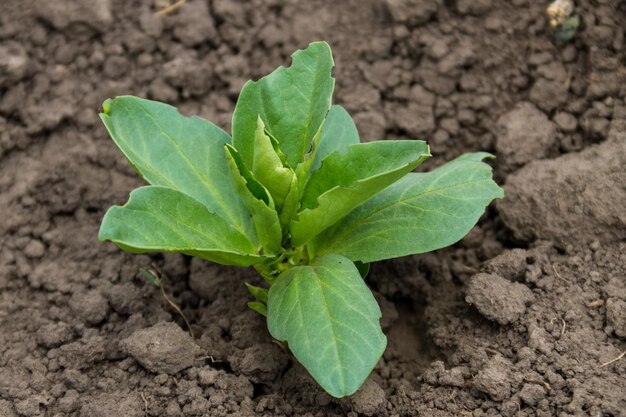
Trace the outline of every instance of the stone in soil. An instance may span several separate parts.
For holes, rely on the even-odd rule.
[[[479,273],[471,278],[466,291],[466,301],[476,307],[481,314],[490,320],[495,321],[503,325],[515,322],[525,313],[527,304],[531,303],[534,299],[532,291],[525,285],[509,281],[497,275],[483,273]]]
[[[135,331],[132,335],[120,342],[121,348],[147,369],[155,373],[175,374],[198,363],[199,359],[203,352],[201,348],[195,344],[192,338],[176,324],[171,322],[161,322],[151,327]]]

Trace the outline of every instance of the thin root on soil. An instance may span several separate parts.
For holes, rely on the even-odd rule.
[[[626,357],[626,350],[624,350],[620,355],[613,359],[598,366],[598,368],[602,368],[607,366],[618,361],[624,357],[625,355]]]
[[[181,7],[185,4],[186,0],[179,0],[174,3],[156,12],[155,15],[163,17],[168,15],[172,13]]]
[[[141,390],[140,395],[144,403],[144,412],[147,413],[148,411],[148,402],[143,391],[142,392]]]
[[[172,301],[165,291],[163,280],[166,277],[156,265],[152,264],[148,272],[158,279],[155,283],[159,288],[161,292],[162,296],[171,307],[181,316],[185,323],[192,338],[195,339],[195,335],[191,325],[183,312],[177,304]]]

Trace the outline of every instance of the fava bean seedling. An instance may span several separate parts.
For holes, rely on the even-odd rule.
[[[197,117],[184,117],[172,106],[125,95],[104,102],[101,117],[114,141],[140,175],[150,184],[132,191],[126,205],[110,207],[103,220],[98,237],[132,253],[157,252],[177,252],[227,265],[254,267],[266,281],[264,288],[246,284],[254,299],[248,306],[266,317],[270,336],[284,343],[327,393],[339,398],[354,393],[368,376],[386,348],[386,338],[380,327],[381,310],[363,279],[371,262],[435,250],[453,244],[467,234],[493,199],[503,197],[502,191],[492,179],[492,170],[482,159],[492,157],[486,153],[467,153],[428,173],[411,172],[430,155],[428,144],[419,140],[384,140],[361,143],[352,119],[343,107],[331,104],[334,85],[332,52],[326,42],[316,42],[293,54],[290,68],[281,67],[259,80],[247,82],[240,93],[232,119],[232,137],[212,123]]]

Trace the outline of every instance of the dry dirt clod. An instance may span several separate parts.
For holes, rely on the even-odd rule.
[[[518,168],[531,161],[547,157],[556,149],[556,129],[554,125],[543,112],[530,103],[520,103],[512,110],[501,117],[496,124],[496,131],[497,135],[496,144],[498,155],[504,159],[504,163],[511,169]]]
[[[425,0],[386,0],[387,6],[390,13],[395,22],[404,23],[410,26],[414,26],[422,24],[426,22],[437,12],[438,6],[436,2]]]
[[[553,240],[564,247],[568,244],[578,245],[590,243],[596,239],[604,243],[617,241],[626,238],[626,213],[623,209],[623,203],[626,199],[626,189],[622,186],[626,181],[626,172],[623,168],[626,163],[626,140],[614,140],[590,147],[579,153],[571,153],[552,160],[534,161],[510,176],[505,185],[505,199],[499,201],[497,205],[504,221],[518,239],[528,241],[539,239]]]
[[[359,390],[354,395],[350,397],[350,402],[354,410],[358,413],[369,417],[379,415],[386,409],[387,402],[384,390],[375,382],[370,377]]]
[[[607,323],[613,330],[617,336],[623,339],[626,339],[626,300],[615,298],[609,298],[606,302],[606,315]]]
[[[513,368],[513,364],[507,359],[497,355],[490,359],[480,372],[476,376],[473,381],[474,386],[478,389],[488,394],[493,399],[497,401],[501,401],[509,397],[511,392],[511,384],[510,373]]]
[[[104,298],[100,292],[96,290],[91,290],[91,291],[76,293],[72,296],[69,302],[70,306],[76,315],[83,319],[87,323],[92,325],[99,323],[105,319],[107,315],[109,307],[106,298]]]
[[[482,315],[491,320],[504,325],[514,322],[520,318],[526,310],[526,306],[534,300],[533,292],[525,285],[508,281],[500,276],[493,274],[480,273],[473,276],[470,281],[466,291],[466,301],[470,304],[474,305]]]
[[[84,24],[98,31],[104,31],[113,21],[113,8],[111,0],[68,0],[60,2],[45,0],[35,0],[35,13],[42,19],[48,22],[58,29],[64,29],[69,27],[74,24]]]
[[[196,345],[189,335],[173,322],[162,322],[148,328],[137,330],[129,337],[121,341],[121,348],[151,372],[173,375],[200,362],[197,360],[202,354],[202,349]]]

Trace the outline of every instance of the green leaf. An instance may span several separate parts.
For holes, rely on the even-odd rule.
[[[246,286],[251,295],[253,295],[257,300],[262,302],[263,303],[267,303],[268,301],[268,290],[264,288],[259,287],[246,283],[245,284]]]
[[[288,225],[291,220],[296,213],[300,206],[300,202],[299,183],[297,176],[293,175],[292,180],[289,191],[286,197],[281,210],[279,216],[281,227],[286,233],[288,230]]]
[[[349,145],[360,143],[359,134],[353,120],[347,111],[341,105],[332,105],[323,125],[318,143],[314,161],[310,171],[316,171],[321,165],[324,159],[334,152],[345,153]]]
[[[246,283],[245,284],[249,292],[255,297],[255,301],[251,301],[246,304],[251,309],[266,317],[267,317],[267,310],[268,294],[268,290],[264,288],[259,287]]]
[[[223,148],[230,140],[228,134],[210,122],[197,117],[184,117],[173,107],[163,103],[127,96],[107,100],[103,105],[104,112],[100,115],[113,140],[133,166],[146,181],[153,185],[158,185],[181,191],[206,206],[210,212],[215,213],[225,219],[243,234],[250,237],[254,243],[258,243],[250,215],[241,198],[233,191],[234,184],[229,172]]]
[[[489,203],[494,199],[503,197],[503,190],[492,180],[492,168],[481,160],[492,156],[485,153],[470,153],[462,156],[428,173],[411,173],[356,209],[341,221],[317,237],[309,246],[309,251],[317,256],[332,253],[338,253],[354,261],[369,262],[426,252],[449,246],[464,237],[476,223]]]
[[[295,175],[292,169],[283,166],[281,159],[274,149],[271,139],[265,132],[265,127],[263,122],[259,116],[257,123],[257,127],[254,140],[255,144],[254,149],[253,169],[252,170],[253,174],[258,181],[264,185],[273,197],[277,211],[280,211],[289,192]]]
[[[267,317],[267,309],[266,305],[260,302],[256,301],[252,301],[247,303],[247,306],[252,310],[266,317]]]
[[[343,397],[354,393],[363,383],[380,358],[386,346],[386,340],[380,326],[381,311],[372,294],[365,284],[358,270],[350,260],[338,255],[328,255],[316,259],[312,265],[294,267],[281,274],[269,292],[268,313],[267,318],[269,331],[275,339],[286,342],[294,355],[320,385],[330,394],[336,397]]]
[[[280,250],[282,241],[282,231],[278,215],[275,209],[275,205],[271,195],[267,189],[260,183],[255,178],[245,165],[236,150],[230,145],[225,145],[225,151],[230,171],[235,181],[238,194],[242,196],[244,202],[248,209],[252,214],[253,222],[259,239],[266,255],[273,254]]]
[[[380,191],[401,178],[416,167],[425,159],[430,156],[428,146],[425,142],[414,140],[404,141],[381,141],[350,145],[346,153],[334,153],[325,159],[321,167],[310,176],[301,200],[303,210],[299,212],[297,218],[290,225],[291,239],[293,246],[300,246],[342,218],[355,208]]]
[[[221,217],[211,212],[203,205],[191,197],[178,191],[159,186],[145,186],[132,191],[128,202],[123,206],[112,206],[105,215],[100,228],[99,237],[101,241],[111,241],[124,250],[134,253],[155,252],[178,252],[229,265],[249,266],[261,262],[266,259],[256,254],[256,248],[246,237]]]
[[[312,141],[319,129],[330,107],[332,94],[334,87],[334,80],[331,76],[331,71],[334,64],[330,48],[326,42],[316,42],[310,44],[306,49],[297,51],[292,56],[292,64],[289,68],[281,67],[256,82],[249,81],[245,84],[240,94],[233,116],[232,128],[233,136],[233,144],[240,153],[245,163],[251,166],[254,155],[254,139],[258,115],[265,122],[267,131],[278,141],[280,148],[286,155],[289,166],[295,168],[309,149]]]
[[[161,285],[161,282],[158,276],[151,271],[147,269],[143,268],[139,268],[140,273],[149,281],[154,285],[158,287],[162,286]]]

